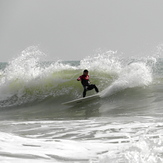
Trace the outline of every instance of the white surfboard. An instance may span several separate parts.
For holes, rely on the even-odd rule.
[[[61,104],[66,105],[73,106],[79,104],[83,104],[87,102],[93,100],[101,98],[100,97],[100,95],[98,94],[94,94],[96,95],[86,96],[88,97],[81,98],[74,100],[63,103]]]

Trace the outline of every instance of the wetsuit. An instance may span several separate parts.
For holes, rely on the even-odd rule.
[[[95,84],[90,84],[89,79],[89,75],[82,75],[76,80],[81,81],[81,85],[82,84],[84,89],[83,93],[83,97],[87,96],[86,95],[86,91],[90,90],[95,89],[95,90],[98,94],[99,91]]]

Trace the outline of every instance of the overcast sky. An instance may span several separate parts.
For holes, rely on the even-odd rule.
[[[39,49],[47,55],[46,60],[54,60],[58,59],[65,60],[79,60],[94,53],[98,48],[109,50],[117,50],[125,55],[129,55],[143,52],[155,47],[159,44],[163,43],[163,0],[0,0],[0,61],[9,61],[13,58],[21,53],[21,51],[32,45],[39,46]]]

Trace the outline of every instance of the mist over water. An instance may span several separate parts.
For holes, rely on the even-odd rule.
[[[74,162],[125,162],[158,163],[163,161],[162,152],[163,139],[162,131],[163,125],[162,116],[163,78],[162,73],[163,61],[161,57],[162,52],[160,48],[153,56],[141,57],[123,57],[116,52],[112,51],[101,52],[93,56],[89,56],[79,61],[64,61],[44,62],[40,59],[45,56],[37,47],[30,47],[26,49],[16,58],[7,63],[0,63],[0,140],[1,144],[0,155],[1,162],[20,162],[24,161],[39,162],[63,162],[67,161]],[[80,82],[76,80],[82,73],[84,69],[89,69],[90,81],[96,85],[100,91],[100,99],[89,103],[79,105],[70,107],[62,105],[64,102],[82,97],[82,93],[83,89]],[[94,90],[87,92],[87,95],[95,94]]]

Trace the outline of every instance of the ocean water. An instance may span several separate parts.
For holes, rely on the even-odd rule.
[[[156,55],[143,57],[128,57],[118,56],[116,52],[110,51],[96,54],[92,57],[86,57],[79,61],[65,61],[43,62],[39,59],[45,56],[37,47],[31,47],[24,50],[19,56],[7,63],[0,63],[0,163],[29,163],[55,163],[67,162],[76,163],[163,163],[163,64],[163,60],[160,55]],[[72,107],[61,104],[64,102],[82,97],[82,93],[83,89],[80,82],[76,80],[82,73],[83,69],[88,69],[91,80],[100,90],[100,99]],[[94,90],[87,92],[87,95],[95,94]]]

